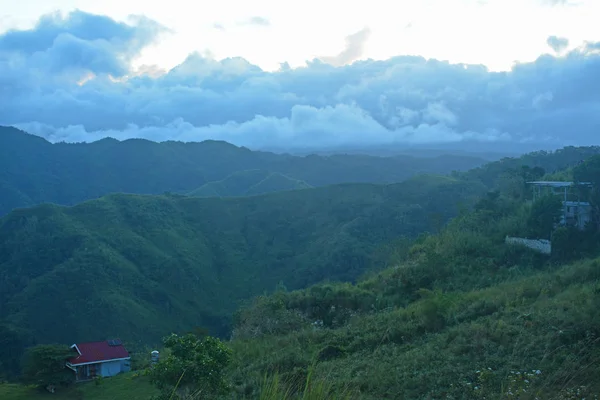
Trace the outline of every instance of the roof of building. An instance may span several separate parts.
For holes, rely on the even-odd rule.
[[[531,184],[538,186],[560,187],[568,187],[578,185],[582,185],[587,186],[591,185],[591,182],[580,182],[574,183],[576,182],[554,181],[532,181],[526,183]]]
[[[78,355],[68,360],[69,364],[76,365],[108,361],[116,359],[121,359],[131,357],[119,339],[104,341],[73,344],[71,347],[77,351]]]
[[[588,207],[592,205],[588,202],[572,201],[567,201],[563,203],[567,206],[584,207]]]

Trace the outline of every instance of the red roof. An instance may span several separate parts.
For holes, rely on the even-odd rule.
[[[68,362],[74,365],[112,360],[115,359],[120,359],[130,357],[129,354],[122,344],[120,340],[110,340],[110,341],[79,343],[72,346],[79,354],[79,355],[68,360]]]

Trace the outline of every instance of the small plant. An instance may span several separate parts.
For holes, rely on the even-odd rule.
[[[506,388],[503,392],[506,399],[520,399],[525,396],[530,397],[529,393],[533,382],[538,379],[541,374],[541,370],[521,371],[511,371],[508,378],[508,383]]]
[[[580,387],[569,388],[563,389],[558,395],[556,399],[559,400],[598,400],[600,395],[591,393],[589,387],[585,386],[578,386]]]

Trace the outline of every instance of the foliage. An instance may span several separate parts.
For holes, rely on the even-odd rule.
[[[17,329],[9,325],[0,323],[0,382],[5,379],[12,381],[17,379],[21,371],[21,359],[24,352],[27,347],[32,344],[31,338],[27,331],[21,329]]]
[[[576,182],[590,182],[592,186],[590,193],[585,193],[589,198],[592,205],[592,214],[593,228],[598,231],[600,231],[600,156],[595,156],[588,159],[576,166],[573,171],[573,176]]]
[[[207,327],[211,335],[225,337],[230,331],[230,317],[241,301],[272,290],[280,281],[292,291],[322,281],[355,281],[367,271],[378,267],[382,254],[375,251],[398,236],[414,237],[430,228],[425,209],[437,212],[446,220],[456,214],[456,202],[472,203],[483,189],[480,185],[462,182],[446,177],[424,176],[394,185],[350,184],[241,198],[209,199],[163,196],[112,195],[69,208],[49,205],[14,211],[0,221],[0,318],[16,328],[27,329],[35,341],[70,343],[100,337],[121,337],[129,343],[157,344],[162,336],[172,331],[184,332],[195,326]]]
[[[277,373],[284,381],[304,378],[316,359],[314,379],[324,379],[335,387],[346,387],[365,399],[396,398],[479,399],[544,398],[569,398],[569,393],[591,394],[600,391],[596,377],[600,370],[597,361],[600,354],[600,320],[597,313],[600,271],[600,258],[563,266],[561,256],[548,257],[529,250],[504,244],[506,234],[525,234],[531,227],[533,208],[509,195],[491,192],[478,203],[473,211],[459,215],[438,234],[419,237],[401,263],[354,284],[342,283],[320,284],[303,290],[277,293],[259,298],[238,312],[232,342],[234,361],[230,370],[238,398],[252,398],[259,389],[261,375]],[[571,254],[569,260],[594,254],[600,247],[587,232],[580,232],[579,240],[587,238],[589,253]],[[523,370],[540,371],[544,373],[530,380],[515,373]],[[480,368],[475,374],[473,364]]]
[[[517,158],[504,158],[498,161],[488,163],[468,171],[456,174],[458,176],[468,180],[478,180],[482,182],[487,186],[491,188],[500,188],[502,181],[506,180],[508,176],[513,176],[518,185],[522,187],[522,183],[528,180],[534,180],[538,178],[542,170],[547,174],[551,175],[556,173],[578,165],[583,161],[600,153],[600,146],[580,147],[569,146],[553,151],[540,151],[529,153]]]
[[[50,345],[38,345],[27,349],[24,357],[22,378],[24,382],[42,387],[49,385],[64,385],[73,382],[75,377],[74,372],[66,368],[66,360],[74,355],[69,347],[61,345]]]
[[[561,199],[555,195],[547,195],[536,200],[532,205],[527,223],[528,229],[528,236],[535,238],[550,239],[552,233],[556,225],[559,223],[563,208]]]
[[[164,339],[164,346],[172,351],[169,355],[158,362],[149,372],[150,379],[163,393],[163,398],[172,398],[172,394],[176,392],[179,397],[184,398],[191,393],[202,398],[211,395],[225,393],[228,387],[224,375],[224,370],[231,358],[231,351],[218,339],[208,336],[200,338],[192,334],[180,336],[172,334]]]
[[[105,384],[100,385],[90,384],[83,384],[71,385],[68,387],[62,388],[51,395],[47,390],[29,386],[16,384],[0,384],[0,399],[7,400],[41,400],[45,399],[66,400],[113,400],[117,399],[138,400],[148,400],[159,393],[155,386],[150,383],[148,377],[142,376],[138,376],[134,373],[125,373],[106,379]]]
[[[294,179],[280,173],[274,173],[263,170],[247,170],[245,171],[237,171],[220,181],[206,183],[197,189],[188,193],[191,196],[204,197],[208,197],[219,196],[217,197],[255,195],[286,190],[293,190],[306,189],[312,186],[300,180]]]
[[[571,231],[558,229],[553,234],[559,250],[550,257],[503,244],[507,235],[549,234],[554,209],[551,201],[529,204],[530,192],[525,183],[547,172],[557,175],[567,166],[579,180],[577,164],[600,148],[567,148],[551,153],[541,152],[501,161],[452,177],[422,175],[394,185],[345,184],[242,198],[192,198],[170,193],[160,196],[112,195],[70,207],[48,205],[16,210],[0,220],[0,320],[16,346],[16,353],[0,353],[3,369],[28,341],[77,341],[99,336],[118,336],[149,346],[168,331],[186,331],[195,326],[207,326],[211,334],[224,336],[230,332],[229,317],[240,302],[264,292],[235,314],[233,363],[228,370],[239,398],[258,394],[264,374],[288,382],[306,382],[315,359],[314,380],[338,389],[348,387],[362,398],[396,398],[400,397],[461,398],[458,383],[472,372],[467,365],[496,366],[500,374],[490,382],[490,390],[500,393],[510,368],[542,368],[549,373],[538,389],[543,392],[586,385],[596,371],[591,363],[598,351],[594,337],[598,331],[594,296],[597,265],[590,261],[560,268],[559,264],[598,254],[598,237],[589,232],[578,232],[578,247],[573,252]],[[363,156],[293,157],[256,152],[215,141],[192,144],[105,140],[91,144],[55,145],[21,134],[2,137],[18,147],[30,143],[39,160],[20,162],[8,148],[0,146],[0,159],[8,166],[0,171],[0,200],[6,209],[47,200],[70,204],[111,191],[158,193],[165,191],[185,192],[211,182],[252,175],[248,170],[275,171],[276,184],[282,176],[316,186],[348,180],[385,182],[407,177],[419,164],[404,169],[406,159],[381,160]],[[169,381],[162,386],[193,391],[183,371],[189,361],[168,355]],[[118,155],[114,171],[89,176],[106,158]],[[57,178],[76,185],[53,192]],[[60,153],[64,164],[54,162],[55,151]],[[65,174],[63,165],[79,165]],[[236,190],[249,195],[242,183]]]
[[[355,397],[345,388],[336,388],[330,381],[325,378],[314,381],[312,367],[307,374],[305,382],[287,382],[282,380],[278,373],[269,377],[265,376],[260,388],[257,398],[260,400],[308,400],[349,400]]]

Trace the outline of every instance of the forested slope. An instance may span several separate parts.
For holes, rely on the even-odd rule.
[[[399,236],[414,237],[455,215],[460,202],[469,205],[484,190],[483,186],[464,183],[451,178],[423,176],[400,184],[386,185],[350,184],[241,198],[196,198],[177,196],[112,195],[71,207],[48,205],[14,211],[0,221],[0,318],[15,327],[29,332],[35,340],[47,342],[70,342],[117,335],[127,340],[151,343],[166,333],[198,326],[208,327],[213,334],[227,334],[229,318],[240,300],[274,289],[279,282],[293,289],[329,279],[352,281],[378,264],[376,250]]]

